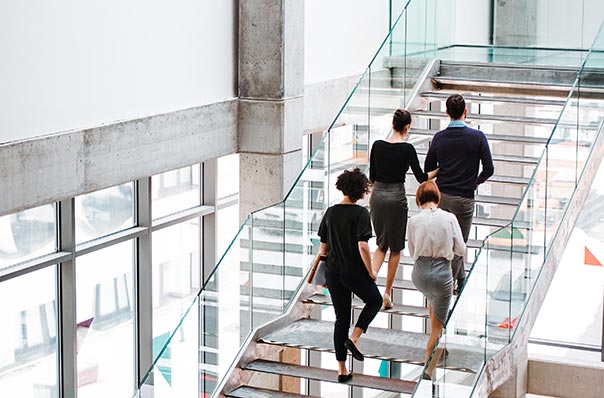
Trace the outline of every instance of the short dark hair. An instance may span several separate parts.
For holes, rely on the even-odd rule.
[[[392,123],[394,130],[401,132],[405,126],[411,124],[412,119],[410,114],[407,110],[401,109],[397,109],[394,113]]]
[[[433,202],[438,205],[440,201],[440,192],[438,187],[434,181],[430,180],[431,181],[426,181],[420,184],[416,192],[416,203],[419,207],[428,202]]]
[[[448,115],[453,119],[456,120],[461,118],[466,107],[465,101],[462,95],[458,94],[453,94],[447,98],[446,103],[446,107]]]
[[[337,177],[336,188],[341,191],[344,195],[348,196],[350,200],[355,202],[362,198],[368,191],[370,182],[366,175],[358,168],[356,168],[351,171],[346,170]]]

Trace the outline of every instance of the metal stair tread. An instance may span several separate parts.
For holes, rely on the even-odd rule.
[[[426,307],[414,306],[408,305],[394,304],[393,308],[387,310],[382,307],[381,312],[399,315],[404,315],[428,318],[428,311]],[[330,296],[318,293],[316,293],[302,300],[304,303],[324,305],[333,305]],[[351,306],[355,309],[362,309],[364,306],[363,302],[359,299],[355,297]]]
[[[366,358],[375,358],[394,362],[407,363],[423,367],[426,343],[429,336],[427,334],[391,329],[378,328],[371,326],[359,341],[359,348]],[[333,322],[310,319],[301,319],[258,339],[258,343],[268,344],[324,352],[333,352]],[[449,353],[445,366],[448,369],[470,372],[475,372],[482,364],[482,359],[485,353],[484,348],[480,348],[479,340],[468,336],[463,336],[463,344],[449,340],[447,346]]]
[[[320,397],[313,396],[290,393],[262,388],[254,387],[244,386],[240,386],[225,394],[226,397],[239,398],[304,398],[318,398]]]
[[[314,367],[283,363],[258,359],[243,367],[243,369],[248,370],[266,373],[277,374],[293,377],[309,379],[330,382],[337,382],[337,371]],[[416,386],[416,382],[405,380],[386,378],[355,373],[352,379],[344,384],[351,386],[370,388],[400,393],[411,394]]]

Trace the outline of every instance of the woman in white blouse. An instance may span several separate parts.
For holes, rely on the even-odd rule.
[[[417,289],[424,294],[428,301],[428,307],[431,326],[431,333],[428,341],[425,362],[427,363],[446,322],[454,284],[451,266],[451,261],[455,254],[463,256],[465,252],[465,245],[461,230],[456,217],[452,214],[438,208],[440,193],[436,183],[432,181],[426,181],[418,187],[416,195],[416,203],[421,209],[420,213],[410,218],[408,225],[408,246],[410,254],[414,260],[412,280]]]

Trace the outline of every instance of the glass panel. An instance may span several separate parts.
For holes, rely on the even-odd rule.
[[[156,219],[173,213],[200,205],[200,164],[194,165],[175,170],[169,171],[152,177],[152,210],[153,218]]]
[[[134,241],[127,241],[77,258],[76,275],[76,309],[78,396],[131,395],[135,388],[134,371],[134,356],[133,289],[132,274]]]
[[[0,269],[44,255],[51,253],[56,251],[57,243],[56,212],[55,204],[50,204],[17,213],[0,217]]]
[[[286,303],[292,295],[294,289],[286,290],[284,286],[285,271],[284,262],[285,245],[284,218],[284,205],[280,204],[252,213],[251,232],[251,242],[245,242],[245,246],[251,251],[251,259],[252,265],[251,272],[253,328],[259,326],[281,314]],[[293,251],[301,251],[301,245],[292,243],[287,247]]]
[[[545,343],[528,346],[531,352],[551,356],[589,360],[596,362],[601,362],[601,351],[602,337],[604,269],[604,253],[602,249],[604,241],[604,212],[600,211],[604,194],[604,163],[601,163],[597,174],[592,184],[590,192],[566,247],[546,296],[531,334],[531,339]],[[558,327],[561,313],[565,316],[565,328]],[[572,345],[580,349],[573,350],[563,344]]]
[[[199,319],[205,315],[199,311],[199,298],[196,298],[191,308],[184,316],[179,326],[177,335],[167,338],[161,346],[158,359],[155,365],[147,376],[146,381],[140,390],[140,397],[148,397],[165,398],[177,396],[188,397],[207,396],[199,393],[202,383],[208,380],[209,376],[200,373],[200,359],[206,351],[202,345],[201,341],[204,337],[199,335],[200,327],[203,323]]]
[[[163,346],[184,314],[190,306],[192,301],[201,288],[200,237],[200,218],[196,218],[183,223],[153,233],[153,272],[152,276],[153,286],[153,336],[154,358],[158,349]]]
[[[80,243],[85,242],[111,234],[128,228],[134,226],[134,184],[130,182],[125,184],[105,189],[88,194],[76,197],[75,202],[76,230],[76,243]]]
[[[217,198],[219,199],[238,194],[239,190],[239,154],[233,154],[232,155],[224,156],[217,159],[217,175],[221,177],[217,179]]]
[[[1,343],[0,347],[0,390],[3,396],[17,396],[27,398],[58,397],[57,341],[56,278],[56,265],[40,270],[0,283],[0,300],[3,304],[0,308],[0,318],[3,326],[0,330]]]

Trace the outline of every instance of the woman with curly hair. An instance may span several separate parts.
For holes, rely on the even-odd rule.
[[[351,171],[346,170],[337,179],[336,187],[345,195],[341,202],[327,209],[321,222],[318,233],[321,239],[319,254],[327,256],[326,283],[329,290],[336,316],[334,331],[334,342],[336,357],[339,365],[338,382],[346,382],[352,378],[352,373],[348,373],[346,366],[347,350],[359,361],[363,361],[364,357],[358,347],[358,340],[378,313],[382,303],[382,297],[375,283],[376,276],[371,267],[371,253],[367,242],[372,236],[372,231],[369,213],[367,209],[356,204],[368,191],[369,181],[366,175],[357,168]],[[365,305],[357,321],[352,334],[348,335],[351,321],[351,292],[363,300]]]

